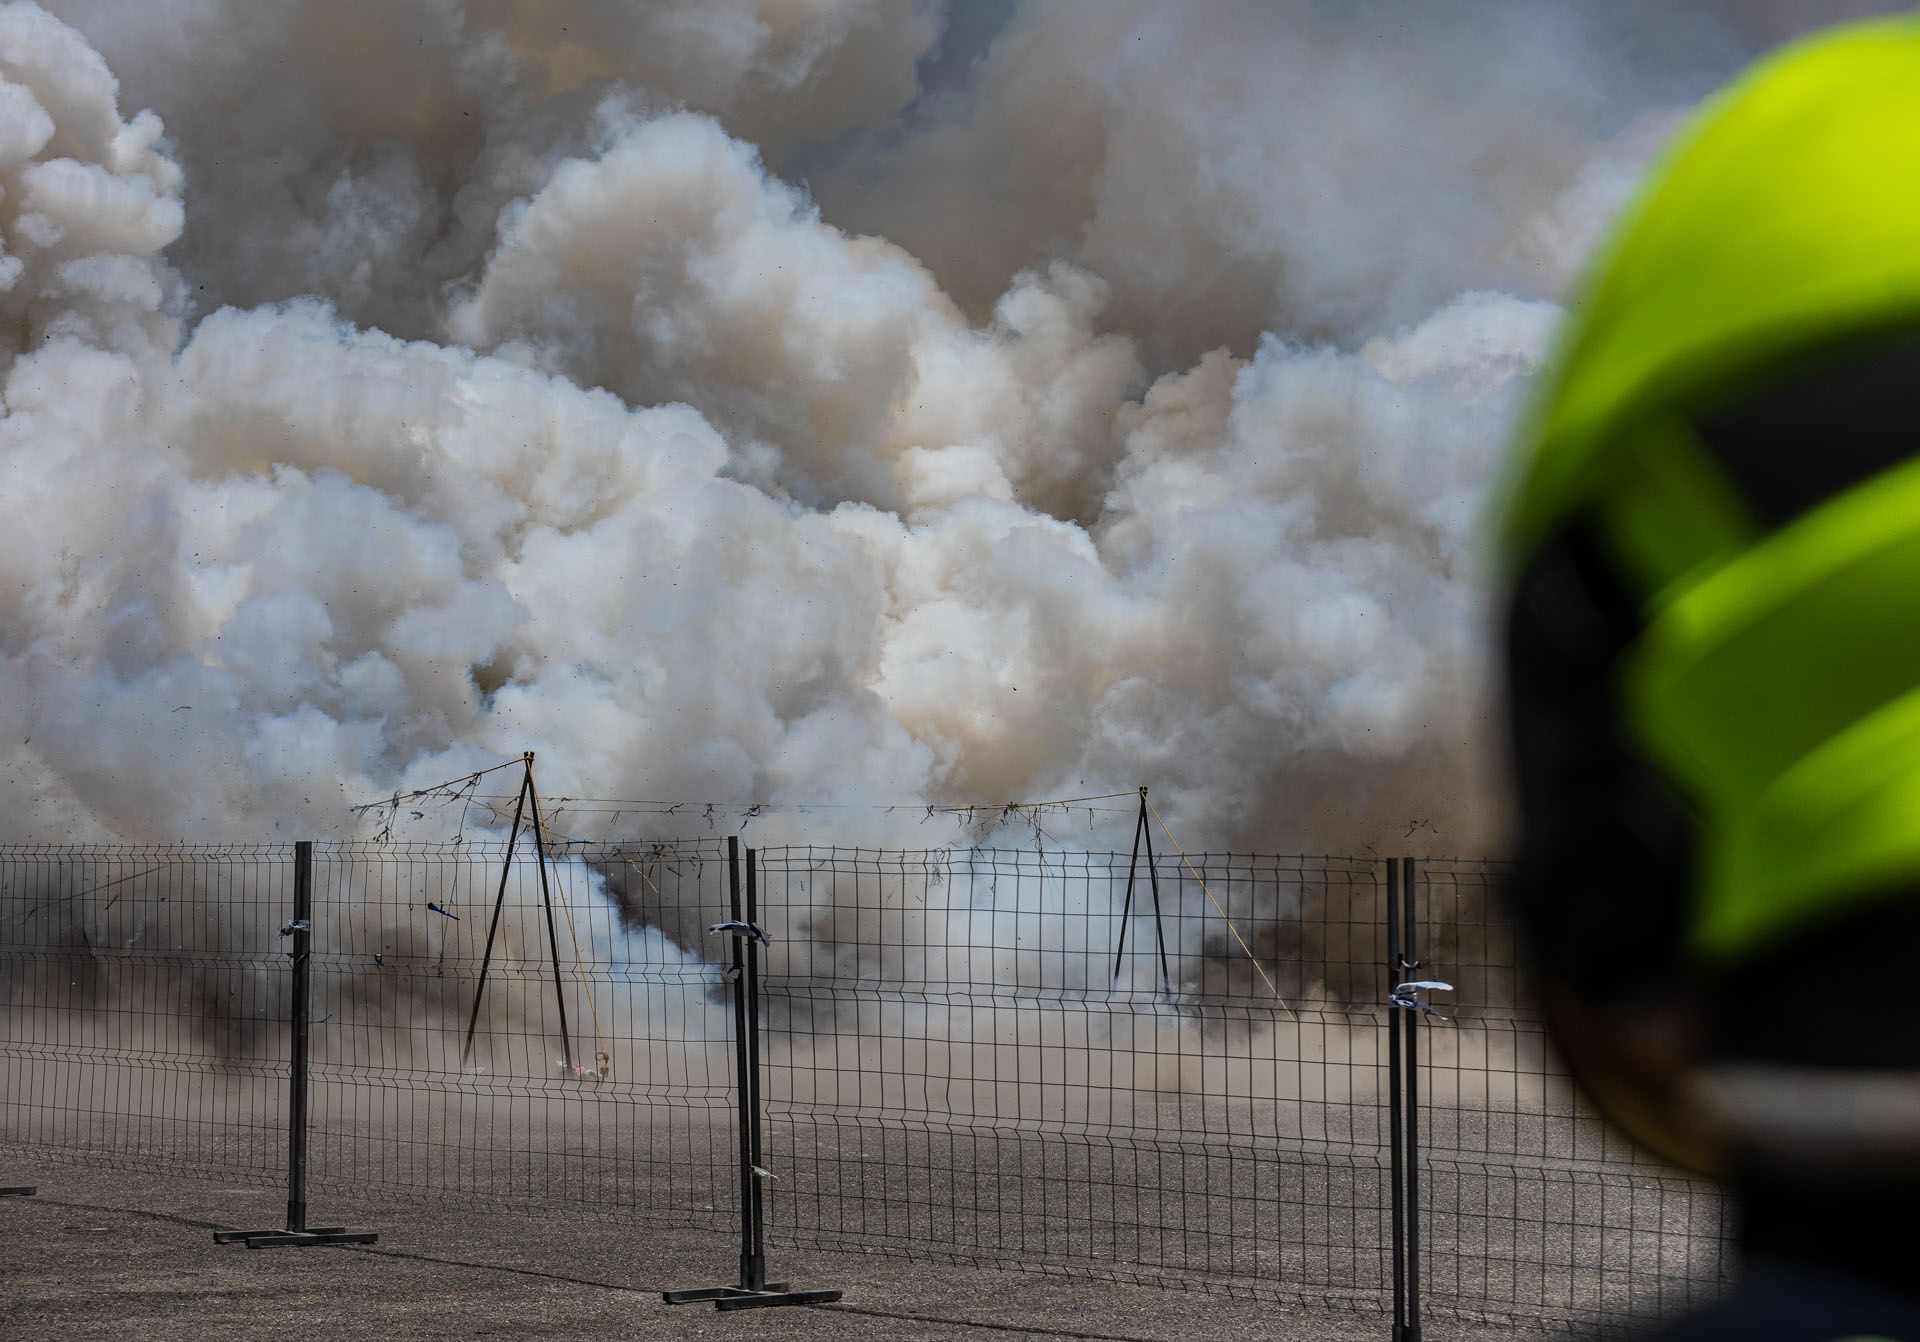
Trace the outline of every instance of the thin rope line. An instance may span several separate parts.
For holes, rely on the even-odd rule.
[[[505,768],[524,765],[524,757],[492,766],[433,785],[404,793],[397,791],[390,797],[349,807],[350,813],[358,814],[388,806],[397,808],[400,802],[413,800],[458,787],[463,788],[473,785],[483,776]]]
[[[596,1063],[611,1057],[605,1051],[595,997],[591,983],[587,980],[581,967],[582,963],[576,930],[570,907],[570,900],[563,898],[561,902],[563,913],[567,921],[575,959],[576,976],[587,998],[594,1029]],[[558,873],[556,869],[555,876],[558,884]]]
[[[1148,798],[1143,790],[1139,795],[1143,804],[1151,814],[1179,855],[1182,863],[1198,882],[1202,891],[1271,993],[1294,1022],[1298,1024],[1298,1016],[1278,991],[1273,981],[1222,906],[1209,889],[1204,878],[1191,862],[1169,827]]]
[[[1077,797],[1031,802],[1019,802],[1007,803],[1008,806],[1023,808],[1075,804],[1081,802],[1121,798],[1136,795],[1132,790],[1102,794],[1093,794]]]
[[[32,915],[59,904],[86,897],[153,873],[164,870],[171,864],[161,864],[82,891],[44,901],[18,913],[10,915],[1,921],[8,921]],[[153,898],[136,896],[132,899]]]
[[[1008,811],[1042,809],[1137,796],[1137,790],[1059,799],[962,803],[926,803],[915,801],[864,804],[802,801],[784,802],[729,802],[686,800],[600,798],[556,795],[547,800],[566,809],[584,811],[590,808],[639,811],[645,808],[687,809],[702,808],[731,812],[783,812],[807,810],[856,810],[951,813],[998,813]],[[512,794],[488,794],[474,798],[483,804],[506,799]],[[1117,813],[1131,808],[1100,808]],[[386,805],[384,800],[373,805]]]

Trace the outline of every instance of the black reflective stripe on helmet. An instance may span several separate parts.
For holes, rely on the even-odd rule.
[[[1521,815],[1520,847],[1509,893],[1542,970],[1599,997],[1628,996],[1671,977],[1690,909],[1697,827],[1692,810],[1629,734],[1619,701],[1621,659],[1643,630],[1643,603],[1620,576],[1593,521],[1582,517],[1565,524],[1537,550],[1518,576],[1509,613],[1506,665],[1514,776]]]
[[[1909,326],[1831,346],[1750,381],[1691,416],[1697,436],[1720,463],[1763,525],[1780,527],[1831,498],[1920,452],[1920,327]]]

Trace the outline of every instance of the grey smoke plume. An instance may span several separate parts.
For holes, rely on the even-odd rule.
[[[343,833],[347,804],[536,750],[550,788],[585,795],[749,801],[939,802],[1068,795],[1148,783],[1190,843],[1351,851],[1424,828],[1469,851],[1495,832],[1478,512],[1575,264],[1676,115],[1770,40],[1858,6],[1632,3],[1611,6],[1019,4],[951,14],[939,3],[522,3],[19,0],[0,9],[0,796],[11,835],[134,839]]]

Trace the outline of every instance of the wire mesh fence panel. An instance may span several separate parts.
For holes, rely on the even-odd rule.
[[[279,933],[291,904],[292,848],[0,846],[0,1142],[36,1149],[31,1159],[60,1154],[215,1174],[227,1180],[269,1183],[284,1172],[288,973]]]
[[[1361,861],[1211,855],[1135,865],[1128,854],[985,850],[884,851],[809,847],[760,851],[761,921],[774,940],[766,952],[768,1188],[772,1234],[821,1246],[917,1253],[1036,1268],[1377,1302],[1388,1281],[1380,985],[1382,950],[1378,865]]]
[[[763,955],[766,1218],[775,1240],[1382,1306],[1392,1286],[1383,864],[1338,858],[792,847],[758,853]],[[313,1183],[663,1216],[731,1230],[740,1204],[733,1026],[724,971],[730,881],[725,841],[560,845],[543,867],[526,836],[509,845],[318,845],[313,873],[310,1162]],[[0,847],[0,1140],[12,1165],[61,1156],[152,1165],[274,1187],[286,1176],[293,847]],[[1606,1126],[1552,1056],[1496,886],[1498,863],[1420,862],[1412,976],[1454,984],[1419,1027],[1420,1275],[1428,1306],[1474,1316],[1629,1322],[1670,1315],[1718,1290],[1729,1268],[1730,1211],[1717,1189],[1663,1167]]]
[[[731,1024],[706,926],[727,916],[725,847],[709,841],[612,846],[564,845],[542,867],[530,837],[517,844],[330,846],[316,853],[313,1170],[316,1185],[376,1185],[479,1201],[557,1203],[598,1210],[669,1214],[688,1224],[727,1225],[733,1204]]]
[[[1554,1056],[1538,1011],[1528,997],[1522,951],[1498,895],[1502,863],[1438,858],[1419,863],[1418,974],[1454,984],[1454,993],[1434,995],[1447,1019],[1421,1028],[1422,1272],[1429,1303],[1459,1311],[1625,1325],[1672,1315],[1718,1291],[1732,1262],[1730,1209],[1717,1187],[1668,1168],[1606,1123]]]

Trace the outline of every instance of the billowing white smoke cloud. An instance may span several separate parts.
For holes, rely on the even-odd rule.
[[[8,833],[68,839],[342,834],[346,804],[536,750],[548,788],[578,795],[754,801],[947,802],[1073,794],[1148,783],[1191,843],[1352,851],[1424,828],[1464,851],[1493,831],[1478,508],[1570,269],[1666,124],[1653,97],[1631,106],[1560,86],[1589,35],[1535,20],[1464,34],[1423,19],[1374,48],[1337,6],[1252,11],[1140,3],[1022,8],[957,83],[921,90],[941,8],[861,3],[334,5],[215,0],[55,6],[90,37],[23,1],[0,6],[0,789]],[[133,116],[94,42],[165,118]],[[817,169],[837,226],[779,168]],[[819,814],[786,829],[825,839]]]
[[[198,311],[322,294],[351,320],[407,336],[437,336],[441,285],[467,276],[491,245],[501,207],[540,188],[556,159],[596,139],[596,105],[608,97],[637,109],[689,108],[725,117],[741,137],[772,150],[892,118],[915,93],[915,64],[940,31],[936,6],[890,0],[667,0],[611,5],[599,0],[407,0],[344,6],[323,0],[52,0],[47,7],[87,33],[123,83],[125,106],[160,108],[199,202],[172,259],[191,278]]]
[[[740,470],[815,505],[853,500],[891,509],[951,497],[1012,498],[1057,513],[1061,496],[1091,510],[1085,480],[1105,464],[1110,416],[1141,380],[1129,343],[1092,334],[1104,286],[1072,269],[1020,277],[985,330],[970,329],[915,259],[877,238],[851,238],[819,222],[802,195],[765,175],[752,150],[703,117],[671,116],[627,127],[596,159],[564,162],[544,189],[510,216],[473,294],[453,311],[451,329],[464,345],[498,350],[613,390],[635,405],[680,398],[702,408],[737,448]]]

